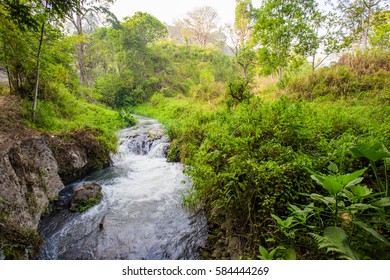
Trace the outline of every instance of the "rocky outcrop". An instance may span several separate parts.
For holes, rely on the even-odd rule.
[[[88,182],[83,184],[74,191],[74,194],[71,201],[70,210],[72,211],[83,212],[95,205],[99,203],[103,197],[101,190],[102,190],[102,187],[98,184],[94,182]]]
[[[64,186],[58,173],[59,172],[57,162],[44,137],[33,137],[14,142],[1,150],[0,159],[0,202],[2,210],[1,216],[2,220],[15,224],[23,228],[30,228],[37,229],[41,216],[47,209],[50,201],[56,199],[58,193]]]
[[[0,156],[0,220],[8,223],[17,225],[22,228],[37,229],[42,214],[48,211],[49,203],[57,199],[59,191],[64,188],[64,185],[81,178],[92,171],[109,164],[109,157],[108,152],[103,150],[90,132],[83,131],[64,136],[37,135],[25,138],[21,140],[13,141],[1,145]]]
[[[108,150],[101,147],[93,131],[83,130],[79,131],[76,131],[65,136],[52,136],[48,137],[48,143],[59,166],[59,174],[64,184],[68,184],[83,177],[93,171],[109,165],[110,163],[110,158]]]

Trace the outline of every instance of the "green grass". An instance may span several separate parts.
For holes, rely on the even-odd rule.
[[[51,133],[63,133],[76,130],[87,129],[95,131],[99,142],[106,148],[111,151],[115,151],[117,144],[116,132],[121,128],[135,124],[135,119],[124,112],[119,112],[109,109],[98,103],[90,103],[82,99],[78,99],[73,95],[63,89],[56,97],[49,100],[38,100],[36,121],[32,124],[31,117],[32,102],[25,102],[24,111],[24,116],[26,120],[26,124],[40,131]]]
[[[245,237],[248,242],[243,254],[247,257],[255,257],[259,246],[271,246],[264,241],[270,239],[283,243],[283,238],[275,227],[271,214],[275,213],[280,216],[285,216],[289,203],[304,205],[307,201],[299,193],[309,193],[317,191],[306,168],[326,173],[330,163],[336,164],[341,172],[348,173],[366,167],[368,163],[363,160],[354,159],[348,151],[348,147],[360,143],[370,143],[379,142],[390,147],[390,106],[377,100],[366,102],[366,98],[360,98],[356,96],[328,100],[319,98],[312,101],[291,99],[286,96],[267,102],[256,96],[232,107],[222,104],[217,106],[187,98],[166,98],[156,94],[149,103],[132,108],[134,112],[156,118],[165,125],[172,142],[169,159],[181,161],[188,166],[187,171],[194,183],[192,195],[185,200],[190,206],[200,202],[209,211],[215,207],[225,209],[227,213],[225,218],[232,233]],[[314,240],[309,236],[304,236],[295,243],[298,254],[306,253],[309,258],[323,258],[316,247]],[[364,182],[377,191],[378,187],[374,181],[372,172],[368,172]]]

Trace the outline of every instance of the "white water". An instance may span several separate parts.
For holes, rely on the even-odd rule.
[[[41,259],[195,259],[199,257],[198,252],[199,246],[204,243],[206,235],[206,224],[202,216],[195,216],[184,210],[181,204],[182,195],[190,186],[191,182],[182,172],[182,166],[177,163],[168,163],[163,155],[169,145],[167,137],[160,134],[162,127],[154,120],[140,117],[137,126],[122,131],[120,135],[120,145],[117,154],[113,156],[113,166],[101,171],[86,179],[85,181],[95,181],[102,185],[103,199],[101,203],[82,214],[74,213],[64,210],[42,221],[40,230],[45,240],[45,243],[39,257]],[[150,132],[159,138],[153,141],[149,136]],[[78,182],[68,188],[74,188],[83,182]]]

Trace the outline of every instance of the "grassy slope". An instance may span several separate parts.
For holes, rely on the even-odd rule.
[[[157,118],[166,125],[169,134],[173,140],[170,156],[189,165],[188,173],[193,177],[195,191],[189,199],[190,203],[203,202],[209,214],[215,212],[216,207],[226,210],[223,218],[227,221],[227,230],[220,230],[226,235],[224,241],[228,250],[233,236],[240,236],[242,246],[241,255],[255,257],[259,244],[271,249],[280,244],[291,243],[291,238],[287,238],[279,230],[270,214],[274,213],[283,216],[288,214],[287,207],[289,203],[304,204],[309,202],[298,193],[322,192],[314,185],[305,167],[327,174],[329,163],[335,163],[343,174],[368,166],[366,161],[353,159],[347,148],[354,144],[379,142],[390,148],[390,121],[389,90],[387,85],[364,90],[372,73],[358,76],[358,80],[344,73],[350,80],[336,81],[327,88],[324,77],[335,77],[336,67],[323,71],[316,88],[318,95],[305,98],[305,92],[310,86],[301,82],[287,87],[288,97],[271,97],[270,91],[265,90],[266,101],[261,100],[262,92],[257,92],[258,97],[254,97],[248,103],[244,102],[228,110],[224,105],[215,106],[185,98],[171,98],[155,97],[150,104],[139,106],[134,109],[137,113]],[[321,258],[321,254],[312,238],[305,233],[293,242],[299,258]],[[366,172],[364,183],[378,192],[378,188],[372,172]],[[346,82],[352,84],[357,90],[340,94],[333,92],[339,86],[347,88]],[[277,89],[272,92],[274,96],[284,95]],[[375,79],[379,76],[384,77],[382,68],[379,75],[374,75]],[[388,235],[385,229],[379,227],[383,234]],[[359,87],[359,80],[363,82],[364,87]],[[216,245],[210,244],[215,253]],[[303,88],[302,94],[296,88]],[[219,258],[224,254],[215,254]]]

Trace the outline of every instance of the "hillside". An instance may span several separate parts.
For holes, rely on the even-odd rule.
[[[330,67],[298,79],[282,89],[273,86],[261,92],[251,92],[252,96],[240,102],[233,96],[226,99],[225,104],[213,105],[191,99],[154,97],[149,104],[134,108],[135,112],[155,117],[165,124],[173,141],[169,155],[172,160],[180,160],[188,166],[188,173],[194,181],[193,191],[187,198],[186,203],[192,207],[201,207],[206,211],[210,225],[209,252],[204,254],[206,258],[286,258],[311,259],[334,258],[359,258],[363,256],[376,259],[389,259],[387,251],[389,233],[388,206],[388,165],[390,141],[389,70],[385,61],[388,54],[378,55],[368,53],[349,58],[352,66],[344,66],[348,58]],[[349,247],[340,247],[331,236],[330,229],[347,238],[355,253],[348,253]],[[306,88],[316,88],[324,93],[315,95],[313,90],[307,90],[313,94],[305,94]],[[329,248],[328,254],[321,248]],[[264,93],[268,102],[262,99]],[[232,87],[226,91],[231,94]]]

